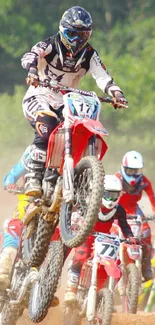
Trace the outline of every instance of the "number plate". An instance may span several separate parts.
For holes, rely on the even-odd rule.
[[[98,236],[95,240],[95,248],[98,257],[109,257],[115,259],[117,257],[119,248],[119,243],[116,239],[115,241],[112,239],[102,236]]]
[[[98,101],[95,97],[80,95],[82,94],[69,93],[71,94],[67,94],[67,99],[69,108],[74,116],[77,116],[81,118],[88,118],[96,120],[100,111],[100,105]]]

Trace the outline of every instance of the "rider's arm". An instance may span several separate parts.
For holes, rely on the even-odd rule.
[[[25,167],[25,163],[24,162],[26,161],[27,157],[29,154],[29,147],[27,147],[27,148],[22,156],[16,165],[14,165],[10,172],[4,177],[3,184],[5,189],[7,189],[9,185],[15,185],[17,181],[27,173],[27,171]]]
[[[151,182],[144,176],[143,175],[143,180],[146,185],[146,188],[145,186],[144,190],[148,196],[149,200],[150,201],[153,212],[155,212],[155,194],[153,190]]]
[[[23,68],[29,71],[29,70],[31,67],[35,67],[36,69],[38,62],[38,58],[41,57],[45,57],[52,52],[51,38],[47,39],[48,40],[38,42],[37,44],[32,47],[31,51],[23,55],[23,56],[21,60],[21,64]]]
[[[126,212],[122,206],[120,205],[118,205],[116,213],[114,217],[116,219],[118,219],[118,224],[121,229],[124,236],[124,237],[128,238],[126,237],[133,237],[133,234],[131,230],[130,226],[127,222],[126,217]]]
[[[89,71],[93,77],[95,79],[98,86],[104,93],[106,93],[111,96],[115,96],[114,95],[116,91],[123,93],[121,89],[115,83],[113,79],[110,75],[106,69],[106,68],[102,62],[97,52],[95,50],[90,60],[90,64]]]

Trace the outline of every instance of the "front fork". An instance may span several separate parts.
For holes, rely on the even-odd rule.
[[[95,156],[95,144],[96,136],[94,135],[89,139],[88,143],[89,151],[88,151],[90,156]]]
[[[65,125],[65,158],[63,170],[63,199],[64,199],[66,203],[73,203],[74,199],[74,164],[72,156],[72,136],[71,127],[69,122],[66,122]],[[89,155],[95,155],[95,142],[96,138],[97,137],[93,136],[89,139],[88,145],[89,151]]]
[[[97,271],[98,265],[96,256],[94,256],[92,268],[92,272],[91,283],[88,293],[87,308],[86,314],[88,321],[89,322],[90,322],[94,319],[96,310],[96,306],[97,288],[97,284],[96,286],[97,280]]]
[[[125,267],[124,256],[123,243],[121,243],[120,246],[120,254],[119,252],[120,256],[121,266],[122,275],[119,281],[117,287],[118,285],[118,290],[121,297],[123,300],[123,298],[126,294],[126,274]]]
[[[63,169],[63,199],[64,199],[66,203],[72,203],[74,199],[74,167],[72,155],[72,141],[71,132],[71,128],[68,123],[68,125],[65,126],[65,159]]]

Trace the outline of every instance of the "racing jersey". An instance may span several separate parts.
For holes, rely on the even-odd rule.
[[[102,62],[98,54],[92,47],[90,44],[87,44],[83,50],[75,57],[72,56],[61,42],[59,32],[57,34],[51,37],[44,41],[38,43],[32,47],[31,52],[26,53],[22,58],[21,61],[23,68],[29,71],[30,67],[37,67],[39,79],[42,81],[46,80],[56,82],[61,84],[65,86],[77,88],[82,77],[89,73],[90,73],[95,80],[99,88],[104,92],[112,96],[114,91],[121,91],[121,89],[114,83],[113,79],[108,72]],[[63,104],[62,99],[62,94],[54,92],[48,88],[37,86],[39,87],[30,86],[24,98],[24,100],[32,96],[38,95],[45,98],[48,103],[56,109],[60,107]]]
[[[123,206],[126,211],[127,214],[136,214],[136,210],[138,202],[140,201],[142,197],[143,191],[148,195],[149,201],[150,201],[153,212],[155,212],[155,195],[150,181],[143,175],[141,179],[141,181],[136,189],[131,193],[127,192],[124,185],[123,178],[120,171],[116,173],[116,176],[121,180],[123,188],[122,194],[119,200],[119,205],[120,203],[122,207]]]
[[[100,211],[98,220],[95,225],[94,230],[98,232],[110,233],[110,230],[115,219],[115,222],[116,220],[119,227],[120,227],[124,237],[133,237],[133,234],[131,230],[130,226],[127,222],[126,217],[126,212],[123,207],[119,204],[113,209],[114,211],[114,213],[110,220],[104,221],[100,221],[102,218],[102,213],[106,215],[107,212],[108,214],[108,209],[104,208],[101,208],[101,211]]]

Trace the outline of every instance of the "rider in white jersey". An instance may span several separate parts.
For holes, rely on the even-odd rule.
[[[25,193],[32,196],[41,196],[42,192],[41,184],[42,180],[42,174],[44,169],[49,135],[61,121],[63,105],[63,95],[55,92],[46,87],[38,86],[37,81],[54,81],[66,86],[73,87],[78,87],[79,82],[84,75],[90,73],[95,80],[99,88],[104,92],[113,97],[118,108],[120,104],[127,103],[120,88],[115,84],[112,77],[110,76],[97,53],[88,42],[92,32],[92,20],[90,14],[83,8],[76,6],[67,10],[63,15],[59,25],[59,30],[57,34],[42,42],[40,42],[33,46],[30,52],[26,53],[22,58],[22,67],[28,71],[28,83],[30,86],[25,95],[23,101],[23,109],[25,117],[28,119],[31,125],[35,130],[35,137],[32,145],[26,151],[26,157],[24,160],[25,169],[29,172],[26,176]]]

